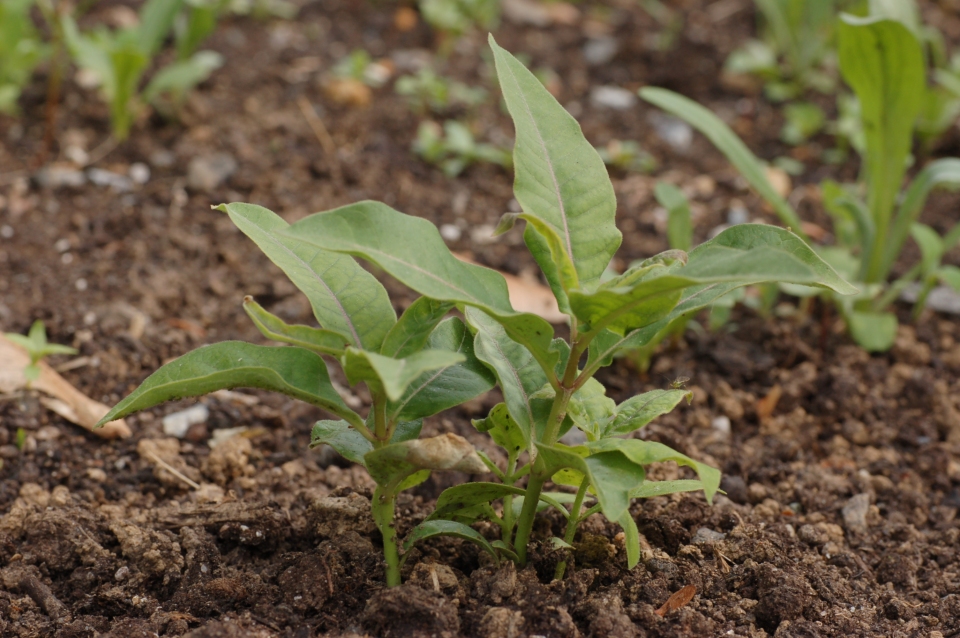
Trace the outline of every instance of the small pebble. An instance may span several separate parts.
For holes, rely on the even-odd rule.
[[[444,224],[440,226],[439,231],[444,240],[454,242],[459,240],[462,236],[462,232],[460,228],[453,224]]]
[[[69,168],[61,166],[52,165],[43,168],[35,174],[35,178],[37,182],[42,188],[49,189],[55,189],[63,187],[79,187],[85,184],[87,180],[86,175],[81,171],[73,168]]]
[[[619,42],[615,37],[609,36],[603,36],[589,39],[583,48],[583,56],[588,65],[597,66],[604,65],[610,62],[617,55],[619,48]]]
[[[8,225],[0,226],[0,237],[5,239],[9,239],[14,236],[15,232],[12,226]]]
[[[591,104],[595,106],[610,108],[616,110],[626,110],[636,105],[638,98],[632,91],[615,86],[604,85],[595,87],[591,90],[590,97]]]
[[[149,181],[151,174],[149,167],[145,163],[139,162],[135,162],[129,167],[128,175],[133,182],[139,185],[143,185]]]
[[[206,405],[201,403],[184,410],[165,416],[162,420],[162,426],[165,434],[181,439],[185,436],[191,425],[205,422],[209,417],[209,410]]]
[[[691,540],[690,543],[694,545],[713,543],[725,539],[726,534],[712,530],[708,528],[702,527],[697,530]]]
[[[865,532],[867,529],[867,522],[866,518],[870,505],[870,495],[866,493],[862,493],[854,496],[849,499],[842,509],[842,514],[845,528],[851,532]]]
[[[727,225],[732,226],[747,223],[749,219],[749,213],[743,205],[738,202],[732,205],[727,214]]]
[[[189,162],[188,169],[187,184],[191,189],[210,192],[217,188],[237,170],[238,164],[235,158],[227,153],[214,153],[214,154],[195,157]]]
[[[97,168],[90,168],[85,172],[90,181],[96,185],[108,187],[117,192],[126,192],[131,190],[133,186],[132,180],[124,175],[103,169]]]
[[[107,477],[106,472],[99,468],[89,468],[86,472],[87,478],[96,482],[102,482],[106,481]]]
[[[678,152],[684,153],[689,150],[693,140],[693,130],[690,125],[676,117],[659,112],[653,111],[648,114],[648,119],[653,126],[658,137]]]
[[[164,149],[163,149],[152,152],[148,159],[150,164],[156,168],[168,168],[174,165],[176,161],[176,155],[171,151]]]
[[[731,432],[731,422],[728,416],[722,415],[715,418],[711,421],[711,427],[719,433],[725,436],[729,436]]]
[[[78,291],[82,292],[88,289],[88,284],[87,279],[82,278],[78,278],[75,283],[75,287]]]

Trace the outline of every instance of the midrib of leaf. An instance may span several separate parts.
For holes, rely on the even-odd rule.
[[[507,362],[510,370],[513,375],[523,397],[524,403],[529,421],[531,432],[530,433],[531,437],[535,436],[535,421],[530,404],[529,396],[523,385],[516,367],[511,364],[510,360],[502,350],[499,343],[494,339],[490,339],[503,360]]]
[[[307,262],[300,257],[287,246],[274,237],[272,234],[268,234],[269,239],[284,250],[305,268],[322,286],[334,300],[339,311],[349,328],[357,346],[362,348],[363,344],[351,318],[341,303],[339,298],[325,281],[313,269]]]
[[[566,212],[559,185],[552,162],[538,124],[533,115],[525,96],[520,88],[512,68],[508,65],[504,65],[509,73],[523,104],[527,116],[533,124],[533,129],[536,133],[537,140],[540,145],[544,159],[548,167],[558,204],[563,225],[563,234],[569,256],[576,270],[576,260],[573,250]]]
[[[405,401],[397,406],[391,413],[391,418],[395,419],[403,410],[409,402],[447,370],[452,367],[459,364],[453,364],[439,369],[421,385],[408,395]],[[455,352],[460,353],[462,350],[464,342],[470,331],[464,329],[464,333],[461,337],[461,341]]]

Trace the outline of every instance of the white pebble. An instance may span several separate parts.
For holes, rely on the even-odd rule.
[[[192,425],[205,422],[209,417],[209,410],[206,405],[201,403],[184,410],[167,415],[162,420],[162,425],[164,433],[179,439],[184,437],[189,429]]]
[[[459,227],[453,224],[444,224],[440,226],[439,231],[444,240],[453,242],[457,241],[461,238],[462,232]]]

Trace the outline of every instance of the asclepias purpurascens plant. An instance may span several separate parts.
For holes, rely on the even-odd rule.
[[[603,163],[574,120],[523,65],[490,38],[500,84],[515,127],[515,194],[524,212],[505,215],[497,231],[506,232],[519,221],[525,222],[524,240],[570,322],[569,340],[555,337],[552,325],[537,315],[515,311],[510,302],[504,277],[495,271],[461,261],[450,252],[433,223],[369,200],[309,216],[291,225],[263,207],[237,203],[218,206],[308,295],[320,328],[287,325],[249,299],[243,305],[265,337],[288,345],[271,348],[234,341],[204,346],[162,367],[104,417],[104,422],[172,399],[240,386],[272,389],[317,405],[338,418],[315,424],[311,443],[330,445],[347,458],[365,466],[376,483],[372,513],[383,537],[388,586],[399,584],[402,560],[393,521],[396,495],[438,469],[492,474],[500,481],[463,483],[442,493],[434,514],[407,534],[404,551],[423,538],[446,534],[476,542],[496,558],[525,563],[537,510],[557,506],[570,522],[560,545],[572,543],[578,522],[596,510],[625,528],[630,565],[637,563],[640,541],[628,508],[632,498],[703,489],[709,500],[717,490],[720,473],[659,443],[623,438],[688,397],[682,388],[653,391],[616,404],[594,376],[620,349],[641,347],[677,318],[700,309],[740,286],[779,280],[825,287],[842,294],[856,292],[791,232],[770,226],[745,225],[732,228],[687,253],[676,249],[654,257],[601,284],[601,276],[622,241],[615,224],[616,200]],[[496,383],[505,399],[474,425],[506,450],[507,465],[501,468],[454,433],[419,440],[421,420],[491,389]],[[353,259],[363,259],[422,295],[397,319],[385,289]],[[326,365],[336,360],[350,384],[367,384],[372,402],[365,417],[346,406],[332,386]],[[646,482],[646,465],[671,460],[694,468],[700,480]],[[486,518],[500,526],[500,538],[491,542],[469,525]],[[585,432],[585,445],[563,446],[559,438],[573,426]],[[576,495],[543,490],[550,483],[577,487]]]

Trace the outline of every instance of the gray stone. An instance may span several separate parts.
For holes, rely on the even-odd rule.
[[[689,150],[693,140],[693,130],[691,126],[678,118],[657,111],[649,112],[648,118],[657,136],[669,145],[676,151],[683,153]]]
[[[208,192],[214,191],[237,170],[238,164],[234,157],[227,153],[216,153],[209,155],[198,156],[192,159],[188,166],[187,184],[191,189]]]
[[[36,181],[42,188],[51,189],[55,189],[63,187],[78,187],[82,186],[86,183],[87,179],[82,171],[70,167],[50,165],[37,172],[35,176]]]
[[[609,108],[616,110],[626,110],[636,105],[638,98],[633,92],[623,88],[615,86],[604,85],[595,87],[591,90],[590,97],[591,104],[595,106]]]
[[[870,495],[866,493],[862,493],[854,496],[849,499],[842,509],[842,514],[845,528],[850,532],[864,533],[867,529],[867,522],[866,518],[870,505]]]
[[[608,35],[588,40],[583,49],[584,60],[590,65],[597,66],[606,64],[613,60],[619,50],[619,41],[615,38]]]
[[[125,175],[98,168],[90,168],[86,171],[89,181],[98,186],[108,187],[117,192],[126,192],[132,190],[133,186],[133,181]]]
[[[711,544],[723,540],[727,535],[707,528],[703,527],[697,530],[689,543],[694,545]]]

